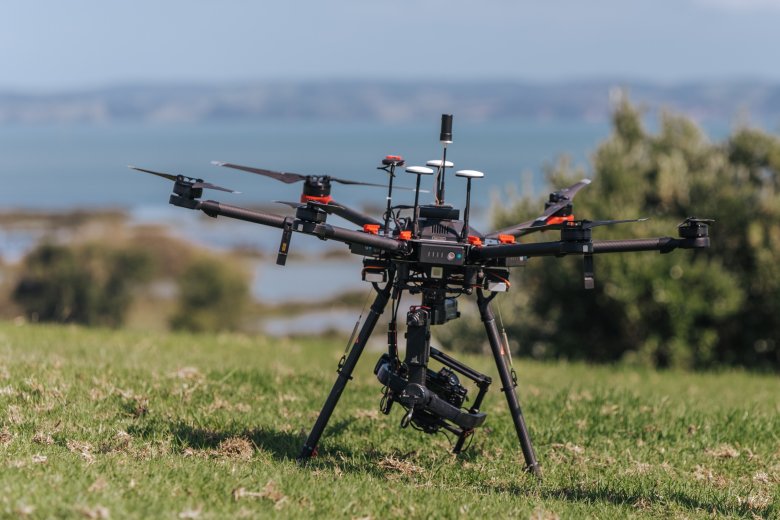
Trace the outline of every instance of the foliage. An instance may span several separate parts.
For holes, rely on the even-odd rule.
[[[75,246],[41,244],[24,259],[21,274],[12,296],[28,318],[34,321],[51,321],[116,327],[122,324],[132,299],[134,286],[147,279],[151,273],[151,261],[148,255],[134,250],[104,246],[98,243],[89,243]]]
[[[165,229],[157,226],[126,226],[122,222],[98,233],[99,241],[91,234],[89,239],[72,241],[66,244],[44,243],[32,251],[23,261],[18,273],[13,273],[11,296],[14,302],[30,320],[116,327],[127,324],[134,325],[140,314],[144,327],[151,321],[138,312],[156,313],[153,323],[158,326],[169,326],[196,331],[235,330],[240,326],[244,312],[249,304],[249,278],[230,254],[205,253],[191,244],[171,236]],[[173,293],[178,284],[178,307],[172,316]]]
[[[239,329],[250,302],[249,279],[245,272],[225,259],[204,256],[195,259],[187,266],[177,280],[179,289],[178,308],[171,320],[171,326],[175,329],[181,329],[195,332]]]
[[[593,154],[593,183],[578,195],[573,208],[578,218],[597,219],[651,217],[649,222],[596,228],[593,239],[608,239],[676,235],[676,225],[690,215],[716,219],[711,229],[712,248],[701,251],[678,250],[669,254],[641,253],[602,255],[595,256],[596,290],[582,290],[582,267],[579,258],[533,259],[514,276],[515,285],[503,303],[504,316],[521,353],[538,357],[560,357],[601,361],[632,361],[656,366],[703,367],[725,364],[780,369],[780,219],[780,139],[755,129],[739,128],[724,143],[711,143],[689,119],[665,114],[657,135],[643,129],[639,112],[626,101],[615,111],[613,133]],[[543,203],[526,197],[509,210],[498,212],[498,227],[538,215]],[[586,176],[564,160],[548,170],[549,183],[557,187],[568,185]],[[557,240],[557,232],[539,233],[539,240]]]
[[[467,355],[463,361],[495,378],[482,408],[488,415],[486,426],[477,430],[468,451],[455,458],[446,439],[399,427],[400,408],[385,417],[376,408],[382,392],[372,370],[377,353],[365,352],[319,445],[319,456],[303,467],[294,460],[336,375],[335,368],[344,344],[315,338],[290,341],[235,334],[199,335],[0,323],[0,458],[0,517],[65,518],[458,518],[468,516],[491,518],[776,518],[780,510],[780,454],[777,449],[779,378],[736,371],[700,374],[529,361],[517,364],[523,407],[545,478],[539,483],[523,471],[518,442],[489,357]]]

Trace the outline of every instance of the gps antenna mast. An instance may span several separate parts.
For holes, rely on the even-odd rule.
[[[447,145],[452,143],[452,126],[453,114],[442,114],[441,122],[440,141],[443,146],[443,155],[441,165],[437,173],[436,182],[436,205],[444,205],[445,181],[445,176],[447,164],[446,158],[447,154]]]
[[[469,225],[470,201],[471,183],[472,179],[484,178],[484,173],[476,170],[460,170],[455,173],[456,176],[466,178],[467,180],[466,203],[464,210],[464,216],[463,227],[461,235],[461,241],[466,242],[469,235]]]
[[[388,192],[386,199],[387,199],[387,206],[384,221],[384,233],[389,235],[389,223],[391,216],[393,183],[395,176],[395,170],[396,166],[403,166],[405,162],[401,156],[393,155],[387,155],[382,161],[382,166],[377,168],[388,173],[389,177]]]
[[[433,170],[427,167],[415,166],[406,167],[406,172],[409,173],[415,174],[417,178],[416,180],[415,197],[413,210],[414,228],[414,235],[416,238],[419,234],[419,228],[418,224],[419,216],[419,199],[421,175],[433,175]]]

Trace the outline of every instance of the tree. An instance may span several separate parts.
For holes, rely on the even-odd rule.
[[[74,246],[43,244],[32,251],[24,260],[19,281],[14,289],[12,298],[21,307],[28,318],[34,321],[51,321],[115,327],[120,326],[130,305],[134,286],[150,277],[151,261],[147,254],[126,249],[108,247],[95,243]]]
[[[502,305],[510,334],[520,341],[517,350],[524,355],[609,361],[628,360],[657,366],[704,367],[727,364],[780,369],[780,196],[780,139],[758,130],[740,127],[724,143],[711,143],[696,125],[684,117],[663,115],[659,132],[655,136],[644,129],[639,112],[625,100],[613,113],[613,133],[593,154],[593,183],[579,194],[573,207],[578,218],[596,219],[650,217],[650,222],[601,227],[594,230],[594,239],[673,235],[676,224],[692,215],[716,219],[711,229],[712,248],[699,251],[678,250],[670,254],[638,253],[595,255],[596,290],[583,290],[581,261],[576,258],[536,258],[513,275],[514,286]],[[497,213],[497,227],[535,217],[543,203],[525,197],[511,208]],[[546,172],[552,186],[566,186],[586,175],[563,160]],[[540,240],[556,239],[555,232],[545,232]]]

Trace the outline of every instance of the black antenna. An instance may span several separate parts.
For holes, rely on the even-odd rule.
[[[421,178],[422,175],[431,175],[435,172],[430,168],[419,166],[411,166],[406,168],[406,172],[417,175],[415,193],[415,198],[413,212],[413,229],[415,237],[419,235],[418,223],[419,217],[419,198]]]
[[[442,164],[437,173],[436,184],[436,205],[444,205],[445,183],[445,176],[447,164],[446,158],[447,154],[447,145],[452,143],[452,126],[453,114],[442,114],[441,125],[440,140],[443,146],[443,151]]]
[[[393,182],[395,175],[395,168],[398,166],[403,166],[405,162],[401,156],[393,155],[387,155],[382,161],[382,166],[377,168],[387,172],[389,176],[388,192],[387,199],[387,205],[384,222],[384,230],[385,234],[389,234],[389,223],[391,215]],[[417,190],[419,192],[419,184]]]
[[[455,173],[456,176],[466,178],[467,180],[466,203],[464,211],[464,218],[463,227],[461,235],[461,241],[466,241],[468,236],[469,224],[470,200],[471,183],[472,179],[484,178],[484,173],[476,170],[460,170]]]

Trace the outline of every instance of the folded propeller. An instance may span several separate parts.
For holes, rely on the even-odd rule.
[[[559,216],[567,217],[571,215],[571,211],[570,207],[574,197],[580,190],[591,183],[591,179],[583,179],[572,185],[554,192],[549,195],[549,199],[546,203],[544,212],[537,218],[497,231],[487,236],[494,239],[500,235],[507,235],[520,236],[534,232],[549,229],[560,228],[560,222],[552,224],[548,224],[549,220],[554,217]],[[569,207],[568,211],[563,211],[564,215],[555,215],[568,207]]]
[[[285,201],[277,200],[273,201],[273,202],[286,205],[294,209],[299,208],[303,206],[309,206],[318,209],[322,210],[329,214],[332,214],[340,210],[346,209],[344,207],[337,204],[331,203],[326,204],[318,201],[311,200],[304,202]]]
[[[210,189],[233,193],[240,193],[240,192],[203,181],[203,179],[197,179],[181,175],[177,175],[145,169],[130,165],[128,165],[129,168],[138,171],[154,175],[176,182],[182,182],[191,185],[191,188],[198,189]]]
[[[259,168],[218,161],[212,161],[213,165],[235,169],[269,177],[280,181],[287,184],[292,184],[298,182],[305,181],[307,184],[328,185],[332,182],[348,185],[357,185],[379,187],[387,187],[387,185],[339,178],[327,175],[306,175],[290,172],[282,172]],[[411,190],[412,188],[401,187],[397,189]]]

